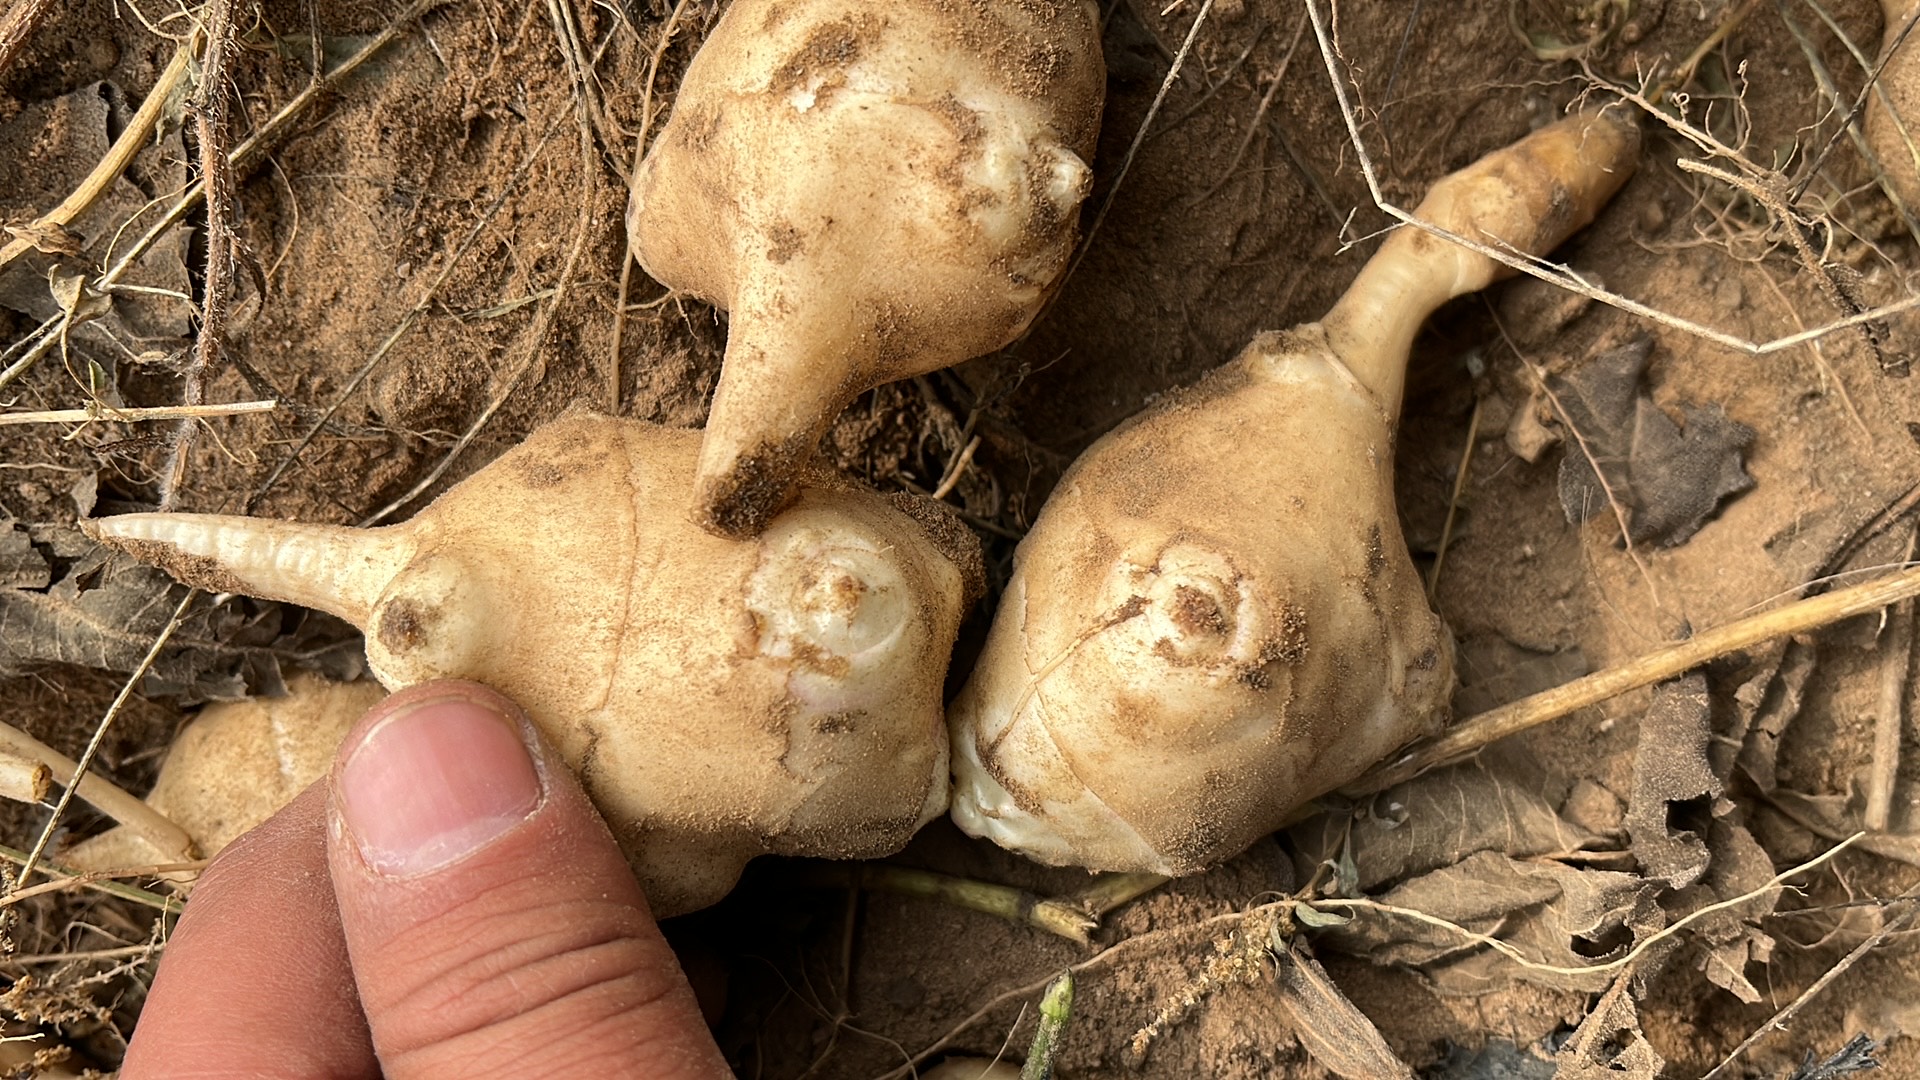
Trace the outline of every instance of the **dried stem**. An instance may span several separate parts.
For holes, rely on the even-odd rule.
[[[1920,568],[1911,568],[1872,582],[1796,601],[1783,607],[1740,619],[1624,663],[1466,719],[1442,736],[1372,770],[1340,790],[1355,798],[1380,791],[1432,769],[1460,759],[1495,741],[1551,721],[1632,690],[1670,679],[1711,661],[1772,639],[1808,632],[1852,616],[1868,613],[1920,594]]]
[[[20,235],[0,248],[0,271],[34,247],[32,236],[46,229],[68,226],[93,207],[123,173],[141,149],[147,145],[169,98],[190,70],[194,49],[190,43],[180,47],[123,131],[88,175],[65,200],[20,231]],[[0,57],[0,70],[5,68],[5,60]]]
[[[1905,719],[1905,703],[1910,675],[1915,623],[1915,603],[1909,600],[1896,605],[1890,610],[1884,637],[1879,701],[1875,717],[1873,751],[1866,787],[1862,824],[1871,832],[1884,832],[1889,829]],[[1910,537],[1908,555],[1912,556],[1912,541]]]
[[[634,152],[628,175],[628,191],[635,185],[646,151],[653,118],[653,100],[657,77],[666,50],[671,42],[689,0],[678,0],[665,22],[650,58],[641,104],[641,124],[635,139]],[[616,302],[608,374],[609,414],[619,416],[621,405],[621,354],[626,322],[632,270],[636,262],[629,240],[625,248]]]
[[[117,872],[95,873],[77,872],[43,862],[40,867],[41,872],[51,876],[55,875],[70,887],[79,887],[143,904],[164,913],[177,914],[183,902],[178,898],[165,896],[111,880]],[[19,866],[25,863],[28,853],[0,844],[0,858]]]
[[[1864,940],[1791,1002],[1780,1010],[1766,1023],[1759,1026],[1721,1062],[1703,1076],[1701,1080],[1711,1080],[1724,1074],[1725,1070],[1765,1036],[1776,1031],[1788,1030],[1788,1022],[1836,979],[1869,952],[1886,942],[1889,937],[1906,929],[1920,910],[1909,902],[1904,911],[1886,921],[1879,930]],[[1906,891],[1892,902],[1912,901],[1920,892],[1920,886]]]
[[[199,84],[192,107],[206,212],[206,254],[199,328],[192,357],[184,372],[183,406],[203,406],[208,379],[218,370],[234,288],[234,268],[238,242],[232,233],[233,192],[232,163],[228,155],[229,121],[229,96],[227,92],[227,60],[233,46],[232,0],[206,0],[206,45]],[[170,452],[161,478],[158,508],[163,512],[175,510],[199,424],[192,419],[181,419],[174,430]]]
[[[156,420],[177,420],[190,421],[208,418],[269,412],[281,407],[281,403],[273,400],[202,405],[116,408],[100,405],[85,408],[11,413],[0,412],[0,426],[53,423],[133,422]]]

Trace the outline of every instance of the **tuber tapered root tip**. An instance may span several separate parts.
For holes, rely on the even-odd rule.
[[[186,514],[144,513],[83,521],[80,526],[91,538],[159,568],[181,582],[209,592],[242,594],[298,604],[334,614],[364,628],[376,601],[414,552],[406,526],[370,530],[233,516]]]
[[[767,442],[733,460],[723,471],[710,473],[703,469],[696,482],[695,522],[707,531],[732,539],[750,539],[762,533],[775,517],[791,503],[796,494],[798,474],[810,455],[804,439],[794,439],[781,443]]]

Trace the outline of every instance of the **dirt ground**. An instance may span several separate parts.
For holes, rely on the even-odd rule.
[[[1717,1075],[1784,1078],[1868,1035],[1887,1076],[1920,1076],[1920,968],[1902,895],[1920,879],[1920,759],[1910,605],[1715,662],[1700,679],[1618,697],[1360,806],[1336,806],[1206,875],[1178,881],[1112,912],[1087,947],[939,901],[847,888],[819,865],[762,859],[730,900],[668,928],[716,1008],[716,1033],[743,1078],[903,1076],[921,1052],[1021,1053],[1046,978],[1081,964],[1060,1073],[1070,1078],[1327,1076],[1296,1033],[1355,1026],[1334,1007],[1281,991],[1264,959],[1252,979],[1211,987],[1208,959],[1243,947],[1226,916],[1299,888],[1415,908],[1509,942],[1535,963],[1363,906],[1346,926],[1301,928],[1332,981],[1415,1071],[1434,1078],[1704,1076],[1810,989],[1813,996]],[[1871,0],[1478,0],[1454,4],[1336,0],[1323,8],[1383,196],[1411,208],[1431,181],[1586,100],[1657,82],[1705,43],[1673,124],[1650,118],[1642,167],[1600,219],[1555,255],[1590,282],[1666,314],[1661,322],[1524,279],[1448,305],[1417,341],[1396,465],[1405,535],[1435,597],[1459,645],[1461,717],[1618,663],[1807,589],[1912,557],[1920,466],[1920,393],[1902,372],[1920,317],[1907,312],[1754,355],[1679,325],[1766,344],[1914,294],[1920,251],[1844,127],[1882,37]],[[644,112],[667,115],[678,77],[721,3],[444,0],[348,77],[310,95],[316,59],[330,70],[396,23],[395,0],[240,4],[231,143],[272,135],[237,158],[236,231],[258,269],[243,275],[206,401],[285,400],[290,409],[212,420],[191,444],[177,506],[350,524],[402,518],[575,402],[680,427],[702,424],[725,342],[725,316],[623,268],[625,183]],[[1109,87],[1084,259],[1033,332],[1003,353],[862,395],[827,440],[836,465],[884,491],[933,489],[975,432],[982,442],[948,499],[981,534],[996,594],[1018,540],[1073,455],[1149,401],[1226,361],[1256,332],[1314,320],[1341,293],[1389,222],[1372,202],[1305,5],[1295,0],[1215,0],[1159,110],[1147,118],[1202,4],[1103,0]],[[70,529],[78,516],[156,504],[163,493],[170,424],[0,426],[0,695],[11,723],[77,756],[182,595],[153,573],[97,554]],[[197,173],[191,115],[176,97],[150,140],[89,212],[0,270],[0,369],[66,324],[68,330],[0,394],[12,411],[179,403],[202,290],[207,216],[198,207],[94,292]],[[193,26],[184,10],[101,0],[59,6],[0,76],[0,223],[24,227],[73,192],[140,106]],[[11,1032],[45,1031],[94,1067],[113,1068],[159,954],[166,921],[136,901],[70,889],[17,902],[0,971]],[[360,675],[357,639],[341,623],[236,599],[189,615],[100,743],[99,772],[143,792],[173,732],[203,701],[278,690],[293,669]],[[1028,864],[939,822],[892,861],[1060,896],[1087,876]],[[1634,544],[1607,510],[1571,524],[1567,455],[1602,443],[1632,483]],[[1886,826],[1778,890],[1762,887],[1857,830],[1877,799]],[[1720,486],[1656,531],[1668,476],[1708,475]],[[1690,435],[1659,462],[1634,457],[1653,418],[1646,404]],[[31,848],[47,811],[9,804],[0,841]],[[1580,408],[1614,390],[1632,426],[1582,430]],[[1182,994],[1197,998],[1138,1056],[1133,1036]],[[991,614],[992,594],[964,629],[955,668],[964,673]],[[104,824],[76,804],[52,851]],[[1644,366],[1607,376],[1607,357],[1650,338]],[[567,19],[590,77],[575,80],[555,16]],[[1744,177],[1744,189],[1681,166],[1683,158]],[[1739,899],[1671,933],[1686,913]],[[1890,714],[1901,754],[1874,733]]]

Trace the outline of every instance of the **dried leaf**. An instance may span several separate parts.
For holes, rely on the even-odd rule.
[[[1697,965],[1711,981],[1751,1005],[1763,997],[1745,974],[1748,963],[1770,963],[1775,941],[1758,923],[1773,912],[1783,891],[1778,886],[1736,906],[1721,910],[1691,924],[1690,939],[1704,953]],[[1694,910],[1750,893],[1765,886],[1776,874],[1772,859],[1744,826],[1723,819],[1713,821],[1707,844],[1711,852],[1710,868],[1702,884],[1673,898],[1674,908]]]
[[[1647,1040],[1640,1026],[1635,1005],[1627,990],[1631,979],[1621,978],[1610,988],[1580,1025],[1557,1057],[1556,1080],[1657,1080],[1665,1063]]]
[[[1534,784],[1524,781],[1529,769],[1513,764],[1498,750],[1465,763],[1424,775],[1376,795],[1361,812],[1329,812],[1301,822],[1289,831],[1299,880],[1311,880],[1321,863],[1352,860],[1352,888],[1339,896],[1366,892],[1456,863],[1478,851],[1496,850],[1517,858],[1569,853],[1599,845],[1600,839],[1561,818]]]
[[[185,593],[163,573],[103,551],[73,529],[39,525],[26,533],[30,549],[48,569],[52,581],[19,583],[0,589],[0,678],[21,676],[50,664],[68,664],[119,673],[135,671]],[[245,601],[222,605],[202,605],[190,614],[149,672],[141,688],[147,695],[177,698],[182,704],[284,692],[283,662],[345,682],[357,677],[365,665],[356,634],[339,621],[272,604]]]
[[[25,528],[16,523],[0,522],[0,589],[22,588],[35,589],[46,588],[51,582],[51,569],[43,555],[35,549]]]
[[[1600,354],[1567,375],[1550,377],[1549,384],[1568,424],[1579,437],[1569,441],[1559,475],[1560,498],[1568,521],[1577,524],[1606,511],[1610,500],[1624,509],[1631,540],[1673,546],[1686,542],[1718,509],[1722,501],[1752,488],[1754,481],[1744,468],[1741,452],[1754,438],[1753,430],[1728,418],[1719,405],[1682,405],[1684,430],[1646,396],[1642,383],[1653,342],[1645,337]]]
[[[1322,1067],[1347,1080],[1412,1080],[1414,1073],[1387,1044],[1372,1021],[1349,1001],[1309,952],[1297,941],[1283,954],[1276,954],[1276,984],[1279,1000],[1299,1041]]]
[[[1702,830],[1713,800],[1722,794],[1723,786],[1706,757],[1712,732],[1705,674],[1695,673],[1660,685],[1640,725],[1632,794],[1626,819],[1632,850],[1645,873],[1676,888],[1690,887],[1704,875],[1710,858],[1703,832],[1675,825],[1693,819]]]
[[[1549,860],[1529,862],[1482,850],[1459,863],[1403,883],[1380,898],[1383,903],[1415,911],[1506,942],[1533,964],[1557,968],[1587,968],[1622,954],[1638,940],[1657,930],[1665,921],[1655,901],[1659,885],[1628,873],[1577,868]],[[1456,930],[1405,917],[1369,911],[1347,928],[1325,932],[1330,939],[1376,962],[1418,967],[1438,993],[1461,996],[1483,994],[1520,980],[1559,989],[1597,991],[1609,984],[1610,972],[1540,970],[1466,938]]]

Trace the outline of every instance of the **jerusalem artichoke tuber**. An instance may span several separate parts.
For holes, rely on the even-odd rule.
[[[1305,801],[1339,785],[1397,746],[1441,724],[1452,684],[1451,639],[1431,609],[1400,534],[1392,483],[1394,430],[1413,333],[1437,305],[1509,273],[1501,264],[1426,232],[1404,227],[1389,237],[1324,321],[1258,337],[1237,359],[1102,438],[1073,464],[1017,552],[1014,573],[976,670],[950,711],[957,782],[952,815],[962,828],[1048,863],[1161,874],[1194,873],[1237,853]],[[1637,132],[1609,116],[1586,114],[1563,120],[1438,182],[1416,215],[1451,232],[1523,253],[1544,253],[1590,220],[1633,169]]]
[[[684,520],[683,503],[697,452],[698,433],[575,413],[548,425],[403,524],[367,530],[231,517],[137,513],[90,522],[93,535],[202,587],[279,599],[331,611],[365,630],[371,669],[390,688],[448,676],[484,680],[518,701],[576,770],[633,862],[659,915],[693,910],[724,896],[747,860],[762,852],[867,858],[894,851],[947,803],[947,768],[940,690],[949,652],[978,573],[977,542],[938,508],[839,486],[806,486],[793,509],[752,544],[711,537]]]
[[[881,383],[944,367],[1001,347],[1023,331],[1064,269],[1085,195],[1104,91],[1097,7],[1088,0],[1036,0],[988,5],[906,0],[880,5],[837,0],[735,0],[685,73],[672,116],[637,174],[627,219],[632,248],[650,275],[729,310],[728,346],[696,472],[695,516],[706,529],[729,536],[755,535],[790,499],[797,477],[833,418],[859,393]]]

